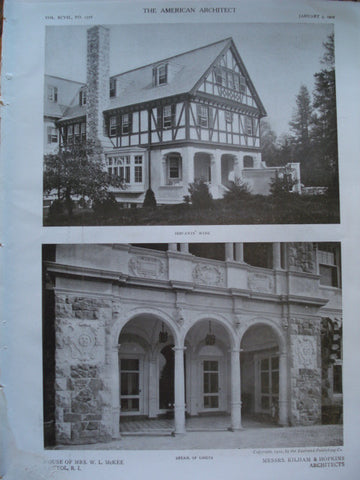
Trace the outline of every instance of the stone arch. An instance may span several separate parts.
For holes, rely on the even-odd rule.
[[[182,332],[182,336],[181,338],[184,343],[187,335],[193,326],[194,326],[201,321],[209,321],[216,322],[223,326],[228,335],[230,346],[231,349],[235,348],[239,348],[239,344],[235,330],[231,325],[227,318],[220,315],[207,315],[203,313],[196,316],[192,321],[188,328]]]
[[[276,334],[279,343],[279,347],[280,353],[286,353],[287,347],[285,335],[282,329],[274,320],[263,317],[257,317],[250,320],[243,325],[240,325],[239,332],[238,337],[239,335],[239,342],[240,346],[245,334],[250,328],[255,326],[266,325],[272,328]]]

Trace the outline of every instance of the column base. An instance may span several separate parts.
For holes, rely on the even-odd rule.
[[[229,426],[228,431],[232,432],[236,432],[244,430],[245,429],[241,426],[239,427],[230,427]]]
[[[187,432],[186,431],[182,432],[177,432],[173,431],[171,434],[172,438],[173,437],[185,436]]]

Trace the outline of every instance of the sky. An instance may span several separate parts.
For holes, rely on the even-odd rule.
[[[322,69],[320,61],[324,52],[323,43],[333,31],[333,26],[329,24],[274,24],[270,23],[254,24],[224,23],[210,24],[139,24],[108,26],[110,30],[110,75],[118,74],[165,58],[227,38],[232,37],[267,112],[267,119],[278,136],[289,131],[289,123],[294,112],[296,96],[303,83],[312,93],[314,85],[314,74]],[[45,73],[82,82],[86,82],[86,31],[88,27],[80,26],[69,27],[61,26],[46,28]]]

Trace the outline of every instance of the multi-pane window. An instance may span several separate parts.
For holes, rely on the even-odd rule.
[[[168,83],[168,65],[166,64],[162,64],[153,68],[153,85],[155,86],[164,85]]]
[[[225,119],[226,123],[227,123],[231,124],[233,121],[233,113],[229,111],[225,111]]]
[[[126,134],[130,132],[130,116],[129,114],[125,114],[123,115],[122,116],[122,134]]]
[[[173,127],[174,126],[175,112],[176,105],[172,105],[167,105],[163,107],[163,127],[164,129]]]
[[[116,136],[117,134],[117,126],[118,128],[117,120],[117,116],[111,116],[110,119],[110,123],[109,130],[110,136]]]
[[[143,165],[142,167],[143,161],[143,157],[141,156],[135,156],[134,163],[134,177],[135,183],[142,183],[143,179]]]
[[[74,127],[74,139],[76,144],[79,144],[80,142],[80,124],[75,124]]]
[[[166,161],[166,183],[169,185],[178,184],[182,177],[182,162],[181,155],[176,153],[172,153],[167,156]]]
[[[239,73],[229,69],[222,67],[216,67],[214,71],[215,77],[215,81],[217,85],[222,86],[234,91],[241,93],[246,93],[246,81],[244,76]]]
[[[107,158],[107,171],[110,176],[117,176],[121,178],[126,184],[135,183],[143,183],[143,156],[141,155],[132,156],[128,155],[120,155],[118,156],[112,156]]]
[[[50,143],[57,143],[58,139],[58,132],[56,128],[54,127],[47,127],[47,142]]]
[[[67,128],[67,143],[73,143],[73,137],[74,139],[73,135],[74,131],[73,125],[69,125]]]
[[[200,127],[208,128],[209,126],[209,110],[208,106],[199,104],[197,106],[197,122]]]
[[[48,86],[47,93],[47,97],[50,102],[52,102],[56,103],[58,99],[58,91],[57,87],[53,86]]]
[[[254,131],[253,118],[249,117],[245,117],[245,134],[250,136],[254,134]]]
[[[82,123],[81,124],[81,141],[84,142],[86,141],[86,123],[84,122]]]
[[[338,287],[340,286],[340,250],[337,245],[329,243],[318,243],[318,259],[320,279],[320,284],[325,286]]]

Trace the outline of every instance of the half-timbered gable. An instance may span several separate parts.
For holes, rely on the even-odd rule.
[[[276,168],[267,168],[261,159],[260,130],[260,120],[266,112],[233,40],[229,38],[110,77],[110,68],[108,55],[110,38],[108,28],[95,26],[88,30],[87,74],[87,85],[79,84],[71,102],[57,121],[60,132],[60,144],[74,144],[84,141],[94,141],[103,145],[104,165],[110,175],[121,175],[127,188],[114,192],[118,200],[127,204],[142,204],[147,189],[153,189],[158,203],[180,203],[188,192],[189,184],[199,179],[205,180],[214,198],[221,198],[234,180],[241,179],[246,182],[254,193],[268,194],[270,181],[276,175]],[[298,166],[290,164],[297,182],[297,192],[300,187],[300,174]],[[57,92],[51,92],[54,99]]]

